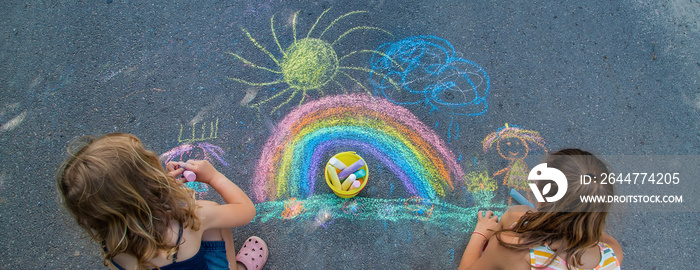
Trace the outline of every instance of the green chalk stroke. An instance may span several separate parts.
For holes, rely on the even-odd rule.
[[[304,199],[295,199],[305,210],[299,211],[298,215],[290,217],[285,211],[285,201],[272,201],[255,204],[257,213],[254,222],[264,223],[272,219],[309,220],[317,219],[320,213],[328,219],[370,220],[400,222],[417,220],[447,229],[469,232],[476,224],[478,211],[485,210],[491,210],[499,216],[505,212],[507,205],[502,202],[492,203],[494,196],[492,191],[481,191],[472,194],[476,205],[472,207],[462,207],[438,200],[429,200],[419,197],[414,197],[406,199],[391,199],[356,197],[349,199],[340,198],[332,194],[315,195]]]

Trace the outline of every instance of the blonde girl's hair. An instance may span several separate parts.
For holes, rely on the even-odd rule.
[[[61,202],[75,219],[79,226],[83,227],[92,239],[104,246],[103,263],[107,267],[107,261],[113,259],[117,254],[124,253],[135,256],[138,261],[138,269],[157,267],[147,262],[162,252],[166,252],[167,256],[171,256],[178,250],[177,246],[166,244],[172,220],[181,224],[185,228],[199,229],[200,222],[195,213],[196,205],[192,191],[184,188],[176,179],[167,175],[156,154],[145,149],[140,140],[135,135],[120,133],[113,133],[100,137],[86,136],[73,141],[68,148],[69,155],[57,173],[56,182]]]
[[[567,178],[568,186],[565,196],[557,202],[540,203],[536,212],[529,212],[523,215],[512,229],[504,229],[494,233],[501,246],[518,251],[525,251],[535,247],[560,241],[562,244],[547,261],[546,265],[538,268],[543,268],[550,265],[557,256],[564,259],[569,267],[581,265],[581,258],[585,250],[597,244],[603,233],[606,217],[611,205],[603,203],[582,203],[579,197],[588,195],[597,196],[614,195],[613,185],[597,183],[582,185],[579,178],[583,175],[595,176],[601,179],[601,173],[609,173],[607,165],[591,153],[577,149],[564,149],[547,156],[546,161],[548,167],[559,169]],[[502,241],[502,234],[507,232],[516,233],[520,243],[514,244]],[[538,181],[538,186],[541,191],[546,181]],[[548,194],[555,194],[557,190],[556,184],[552,189]]]

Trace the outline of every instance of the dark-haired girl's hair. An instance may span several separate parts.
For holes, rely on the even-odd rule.
[[[494,234],[501,245],[507,248],[518,251],[525,251],[535,247],[560,241],[561,245],[554,251],[554,255],[548,259],[546,266],[552,263],[557,256],[564,259],[569,267],[581,264],[581,258],[585,250],[597,244],[602,235],[610,205],[603,203],[582,203],[580,196],[601,196],[614,195],[613,186],[608,184],[594,183],[583,185],[580,181],[580,176],[590,174],[596,176],[609,172],[606,164],[591,153],[577,149],[564,149],[555,153],[549,154],[546,159],[547,166],[560,170],[567,177],[568,187],[563,198],[555,202],[540,203],[536,212],[528,212],[521,217],[513,228],[500,230]],[[502,238],[502,233],[515,233],[520,240],[516,244],[504,242]],[[547,181],[538,181],[538,187],[542,190]],[[556,186],[550,192],[557,193]]]

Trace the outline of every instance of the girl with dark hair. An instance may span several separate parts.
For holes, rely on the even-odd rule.
[[[555,202],[537,203],[537,209],[522,205],[510,207],[499,220],[491,211],[478,213],[478,222],[462,257],[459,269],[511,269],[518,270],[541,269],[550,270],[595,269],[608,270],[619,269],[623,258],[622,249],[618,242],[604,231],[605,223],[610,205],[605,203],[582,203],[580,197],[585,195],[602,196],[613,195],[613,185],[597,183],[581,184],[579,176],[586,175],[598,176],[602,173],[609,173],[605,163],[590,153],[577,149],[565,149],[547,156],[546,161],[548,167],[555,168],[562,172],[567,178],[568,186],[564,197]],[[538,187],[543,190],[546,181],[538,181]],[[557,192],[556,187],[549,192]]]

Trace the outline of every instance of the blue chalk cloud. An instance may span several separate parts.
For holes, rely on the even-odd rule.
[[[450,114],[475,116],[485,113],[488,107],[486,99],[488,95],[490,86],[489,77],[482,67],[471,61],[461,58],[454,48],[447,40],[433,36],[415,36],[393,43],[386,43],[380,46],[372,56],[370,78],[376,95],[382,95],[398,105],[425,104],[431,109]]]

